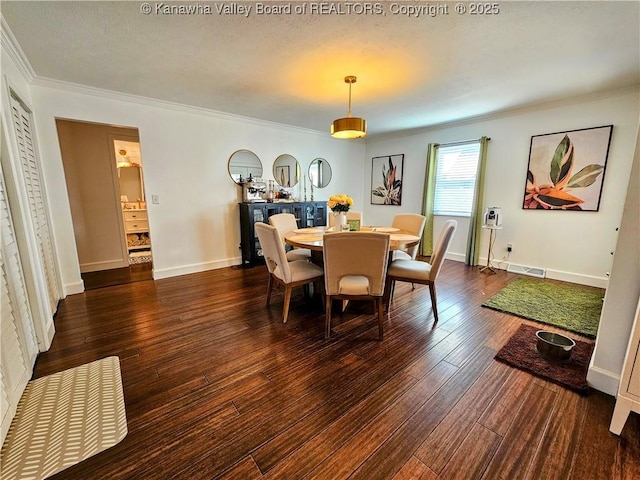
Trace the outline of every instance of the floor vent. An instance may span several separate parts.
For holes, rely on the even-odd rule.
[[[542,268],[532,267],[510,263],[507,269],[508,272],[521,274],[528,275],[540,278],[545,278],[546,274],[546,270]]]

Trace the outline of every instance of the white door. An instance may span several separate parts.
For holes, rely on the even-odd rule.
[[[17,145],[27,193],[30,211],[36,237],[36,241],[44,272],[48,293],[51,316],[56,312],[58,302],[61,297],[61,290],[59,285],[55,260],[53,252],[52,236],[50,230],[42,180],[40,174],[39,165],[33,141],[31,115],[24,105],[12,91],[11,102],[14,130],[16,134]]]
[[[2,421],[0,433],[0,443],[4,440],[12,419],[15,413],[17,404],[32,374],[38,350],[26,289],[23,272],[6,193],[4,177],[0,166],[0,310],[0,410]]]

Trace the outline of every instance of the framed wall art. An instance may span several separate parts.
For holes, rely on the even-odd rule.
[[[371,187],[371,204],[378,205],[401,205],[402,191],[402,181],[404,154],[398,154],[386,156],[373,157],[372,162]]]
[[[522,209],[598,211],[601,197],[613,125],[532,136],[531,141],[528,168]]]

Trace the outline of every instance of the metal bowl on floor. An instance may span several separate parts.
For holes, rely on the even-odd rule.
[[[575,341],[570,338],[560,334],[548,331],[540,330],[536,332],[537,342],[536,347],[539,353],[550,360],[561,361],[566,361],[570,359],[572,351],[576,344]]]

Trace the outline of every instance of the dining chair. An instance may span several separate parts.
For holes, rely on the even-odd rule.
[[[391,226],[410,233],[419,237],[423,237],[422,236],[426,221],[426,217],[420,214],[404,213],[394,215]],[[419,249],[419,243],[414,246],[409,248],[405,251],[399,250],[394,251],[393,256],[393,260],[415,260]]]
[[[324,234],[323,249],[325,272],[326,315],[325,320],[325,339],[330,338],[332,301],[336,299],[341,300],[371,300],[378,317],[379,329],[379,340],[383,340],[383,321],[384,309],[383,300],[385,281],[387,271],[390,236],[384,233],[362,232],[358,233],[343,232]]]
[[[436,280],[457,227],[457,221],[448,219],[441,231],[429,263],[412,259],[408,260],[402,259],[392,261],[388,267],[387,278],[384,297],[387,307],[392,299],[395,281],[401,281],[428,285],[431,298],[432,309],[434,316],[434,322],[438,323],[438,318],[436,292]]]
[[[311,252],[309,249],[295,248],[287,251],[287,246],[285,242],[285,234],[295,230],[299,227],[298,226],[294,215],[290,213],[281,213],[279,214],[271,215],[269,218],[270,225],[276,228],[283,244],[285,247],[286,256],[289,261],[303,260],[308,261],[311,257]]]
[[[283,310],[283,323],[287,322],[292,289],[297,286],[316,283],[318,291],[322,291],[322,278],[324,273],[321,267],[305,260],[288,261],[283,244],[277,229],[272,226],[258,221],[255,227],[269,273],[266,304],[269,306],[274,283],[282,284],[285,288]]]
[[[351,211],[345,212],[347,213],[346,217],[347,221],[352,220],[359,220],[361,226],[363,223],[363,217],[362,212],[354,211],[349,210]],[[328,216],[328,225],[330,228],[335,226],[335,221],[336,215],[332,214],[334,213],[329,213]]]

